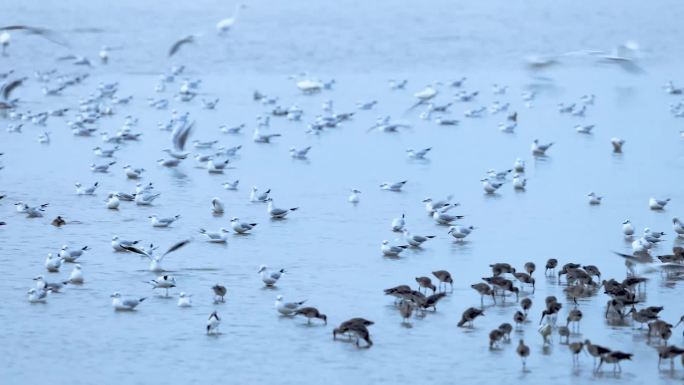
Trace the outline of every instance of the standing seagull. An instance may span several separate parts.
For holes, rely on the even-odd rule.
[[[246,8],[246,5],[238,3],[236,5],[232,15],[219,21],[216,25],[217,34],[222,35],[226,33],[235,25],[238,20],[240,10]]]
[[[538,156],[545,156],[546,151],[555,143],[551,142],[547,144],[540,144],[537,138],[532,143],[531,148],[533,155]]]
[[[221,321],[216,311],[213,311],[207,321],[206,330],[207,335],[217,334],[219,333],[218,329],[221,322]]]
[[[266,265],[261,265],[256,273],[260,274],[262,280],[267,287],[273,287],[278,280],[280,279],[281,275],[285,273],[285,269],[281,269],[275,272],[271,272]]]
[[[306,302],[306,300],[297,302],[283,302],[283,295],[278,295],[276,299],[275,306],[276,309],[280,314],[289,316],[296,312],[300,307],[302,305]]]
[[[268,204],[267,211],[272,218],[277,219],[281,219],[285,218],[290,211],[294,211],[298,210],[298,207],[297,207],[286,209],[277,208],[273,206],[273,199],[269,197],[268,200],[267,198]]]

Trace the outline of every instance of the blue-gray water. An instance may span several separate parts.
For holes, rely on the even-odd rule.
[[[470,285],[489,275],[488,264],[507,261],[519,268],[529,260],[542,267],[547,258],[598,265],[606,278],[624,279],[625,264],[610,251],[631,251],[620,232],[620,223],[629,217],[640,232],[645,227],[668,232],[667,241],[654,252],[663,255],[675,242],[670,220],[684,211],[679,180],[684,160],[679,121],[671,116],[667,106],[678,99],[661,91],[665,80],[677,80],[683,8],[676,0],[652,5],[636,1],[577,4],[571,1],[537,4],[427,2],[423,4],[349,1],[323,2],[250,2],[228,37],[221,39],[214,35],[214,23],[231,13],[235,4],[209,1],[181,3],[124,1],[109,5],[74,0],[52,4],[31,1],[0,4],[3,24],[23,23],[54,28],[70,41],[75,52],[94,59],[101,45],[121,46],[107,66],[96,65],[89,80],[57,97],[44,97],[33,77],[14,93],[22,99],[21,110],[41,111],[73,105],[94,91],[99,82],[120,81],[120,95],[135,95],[129,106],[115,106],[116,115],[99,120],[100,131],[116,133],[128,114],[138,117],[143,140],[124,145],[110,174],[94,174],[88,169],[100,137],[73,137],[64,118],[49,118],[46,129],[26,124],[21,135],[0,130],[0,194],[8,194],[0,206],[0,251],[3,338],[0,347],[0,383],[243,383],[471,383],[553,381],[558,383],[680,381],[683,371],[657,371],[657,353],[641,331],[607,325],[602,315],[608,296],[601,294],[579,303],[585,316],[574,340],[585,339],[636,355],[616,378],[609,367],[594,375],[590,358],[582,355],[580,368],[571,368],[571,355],[556,335],[550,349],[544,349],[536,325],[545,295],[556,295],[565,303],[559,321],[571,306],[554,279],[545,280],[540,272],[529,323],[498,351],[487,350],[487,333],[503,322],[511,322],[515,305],[488,307],[471,331],[455,327],[463,310],[480,302]],[[193,139],[219,139],[222,146],[242,145],[241,155],[224,176],[209,175],[188,159],[175,173],[155,165],[169,143],[168,133],[157,130],[157,122],[169,120],[171,110],[189,111],[197,123]],[[558,53],[580,49],[608,49],[631,38],[643,46],[645,74],[635,76],[611,67],[574,63],[543,73],[551,79],[528,110],[519,94],[537,81],[521,67],[522,58],[529,53]],[[191,235],[197,241],[165,260],[181,291],[194,294],[193,308],[176,308],[176,300],[158,297],[144,281],[154,278],[146,261],[132,254],[112,253],[109,241],[114,234],[166,246]],[[413,278],[438,269],[449,269],[456,279],[454,293],[441,302],[436,313],[413,319],[408,329],[382,289],[400,284],[414,285]],[[450,114],[462,121],[458,127],[443,127],[418,119],[419,109],[406,114],[414,93],[432,81],[453,79],[468,76],[465,88],[482,92],[473,103],[455,103]],[[50,282],[66,278],[72,267],[67,263],[59,274],[48,274],[43,266],[45,254],[58,251],[62,244],[92,247],[81,262],[87,283],[50,296],[47,304],[29,304],[25,295],[35,275],[45,274]],[[71,51],[15,32],[8,57],[0,58],[3,70],[13,68],[21,75],[55,67],[64,73],[84,71],[53,59]],[[169,110],[152,110],[145,102],[146,97],[171,97],[180,85],[176,82],[162,95],[153,92],[158,76],[173,64],[186,64],[189,77],[203,79],[200,98],[221,97],[216,111],[203,110],[198,99],[190,103],[172,101]],[[269,108],[250,100],[254,89],[279,98],[284,108],[296,104],[306,111],[301,123],[271,117],[271,131],[284,134],[268,146],[251,142],[256,116]],[[454,193],[464,223],[478,227],[465,244],[458,244],[427,216],[420,200]],[[147,169],[143,182],[151,181],[162,194],[152,208],[123,203],[117,212],[103,208],[106,191],[133,191],[135,183],[126,179],[120,167],[128,163]],[[409,250],[398,261],[381,257],[380,241],[398,237],[389,231],[390,220],[403,212],[413,233],[438,235],[420,250]],[[527,160],[528,191],[517,194],[508,183],[497,196],[484,196],[479,180],[488,169],[510,168],[516,156]],[[377,110],[357,112],[354,119],[317,137],[303,133],[326,99],[334,99],[336,111],[353,111],[356,101],[378,99]],[[683,313],[679,284],[648,273],[646,304],[666,306],[661,318],[674,323]],[[303,320],[278,317],[272,304],[279,293],[289,300],[305,299],[328,315],[329,326],[307,326]],[[331,330],[339,322],[359,315],[373,320],[371,350],[332,341]],[[204,243],[196,229],[226,227],[231,216],[260,223],[250,236],[229,236],[228,246]],[[489,105],[496,100],[509,102],[520,118],[516,134],[503,134],[496,129],[504,115],[463,118],[465,109]],[[300,206],[286,221],[269,221],[264,205],[247,202],[251,185],[272,189],[277,206]],[[338,82],[332,91],[304,97],[286,76],[301,71]],[[583,119],[558,114],[555,105],[594,92],[596,101]],[[134,313],[114,313],[108,296],[115,291],[150,298]],[[366,130],[383,113],[413,124],[396,135]],[[264,289],[256,271],[260,263],[289,270],[274,289]],[[43,219],[27,219],[14,212],[14,200],[33,204],[51,202]],[[202,33],[196,45],[184,47],[172,61],[165,57],[170,42],[189,33]],[[183,215],[170,229],[152,229],[146,217],[154,213]],[[223,317],[222,336],[206,337],[203,326],[213,309]],[[534,138],[555,143],[546,159],[534,161],[528,148]],[[522,372],[514,346],[522,336],[531,348],[528,372]],[[406,160],[405,148],[433,146],[429,163]],[[74,182],[101,183],[96,197],[75,196]],[[210,287],[218,281],[229,288],[226,304],[213,305]],[[288,147],[313,145],[308,163],[289,159]],[[380,182],[408,179],[403,193],[379,191]],[[649,196],[673,198],[664,213],[646,207]],[[219,196],[226,204],[226,214],[218,218],[210,214],[210,198]],[[218,125],[248,124],[241,136],[222,135]],[[624,155],[612,155],[609,139],[615,135],[626,139]],[[55,228],[48,222],[58,214],[84,223]],[[410,79],[406,91],[389,91],[387,79]],[[596,124],[594,135],[579,135],[573,128],[578,122]],[[362,190],[361,203],[354,207],[346,201],[350,187]],[[594,208],[586,203],[589,190],[605,196],[603,204]],[[240,178],[239,191],[224,191],[220,182]],[[43,146],[35,139],[45,129],[52,132],[52,143]],[[491,94],[492,82],[510,86],[505,96]],[[675,330],[670,343],[682,345],[681,328]],[[444,88],[438,99],[446,103],[454,91]],[[78,28],[102,28],[101,32],[81,32]]]

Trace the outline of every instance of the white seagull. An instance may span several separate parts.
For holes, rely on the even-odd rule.
[[[231,220],[231,226],[236,233],[239,234],[245,234],[258,224],[256,223],[250,223],[240,222],[238,217],[233,217]]]
[[[216,232],[209,232],[202,228],[200,228],[199,233],[204,235],[207,239],[208,242],[215,243],[226,243],[227,239],[226,233],[227,235],[229,232],[228,230],[224,228],[220,228],[220,230]]]
[[[110,296],[112,299],[112,305],[116,311],[132,311],[142,302],[146,299],[145,297],[139,298],[127,298],[123,297],[120,293],[116,292]]]
[[[180,215],[176,215],[173,217],[160,218],[156,215],[151,215],[147,218],[149,218],[153,227],[157,227],[164,228],[169,227],[169,226],[180,218]]]
[[[392,183],[388,183],[386,182],[381,184],[380,187],[381,189],[391,191],[399,192],[407,182],[406,180],[404,181],[396,182]]]
[[[278,295],[275,302],[275,307],[278,312],[283,315],[291,315],[299,309],[307,300],[296,302],[283,302],[283,295]]]
[[[290,211],[294,211],[298,210],[298,207],[291,208],[287,209],[283,209],[274,207],[273,203],[273,199],[269,197],[267,200],[268,204],[267,211],[272,218],[277,219],[281,219],[285,218]]]
[[[359,193],[360,195],[361,193],[362,192],[356,189],[352,189],[351,192],[350,196],[349,194],[348,200],[350,203],[355,204],[359,203],[360,199]]]
[[[551,142],[547,144],[540,144],[538,140],[539,139],[534,139],[534,140],[531,146],[532,154],[538,156],[544,156],[546,151],[555,143]]]
[[[382,243],[381,248],[381,252],[386,256],[391,256],[396,257],[408,247],[407,245],[397,245],[399,246],[390,245],[388,240],[383,240]]]
[[[120,245],[124,250],[138,254],[147,257],[150,261],[149,270],[155,272],[159,272],[164,271],[161,265],[163,258],[167,255],[177,250],[190,243],[189,239],[177,243],[172,246],[163,254],[158,256],[154,254],[155,247],[151,246],[149,250],[144,250],[136,247],[132,245]]]
[[[256,273],[260,274],[262,280],[267,287],[273,287],[276,283],[281,277],[285,273],[285,269],[281,269],[277,271],[273,272],[269,270],[269,268],[265,265],[261,265]]]
[[[649,200],[649,208],[652,210],[663,210],[664,208],[670,200],[670,198],[667,198],[663,200],[654,198],[655,197],[651,197]]]

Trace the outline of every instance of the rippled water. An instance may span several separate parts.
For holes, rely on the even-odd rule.
[[[657,356],[642,332],[607,323],[603,317],[606,294],[581,301],[581,335],[571,336],[636,354],[619,375],[592,372],[590,357],[572,369],[570,353],[556,335],[550,348],[543,348],[536,324],[546,295],[557,295],[564,303],[561,320],[571,306],[557,281],[539,275],[530,322],[498,351],[487,350],[488,332],[503,322],[511,322],[516,303],[488,306],[472,331],[455,327],[463,309],[480,303],[470,285],[489,275],[488,264],[507,261],[518,267],[531,260],[540,268],[549,257],[599,266],[606,278],[624,279],[625,264],[610,252],[631,250],[620,234],[620,223],[629,217],[637,226],[669,232],[657,254],[666,253],[673,244],[670,217],[682,214],[684,195],[679,187],[684,157],[679,122],[668,113],[668,104],[678,99],[662,93],[661,84],[677,75],[678,58],[669,48],[681,38],[681,5],[673,1],[654,6],[639,2],[608,2],[584,8],[569,1],[533,4],[428,2],[422,5],[351,1],[321,2],[251,2],[227,41],[213,36],[213,24],[234,6],[210,1],[179,4],[125,1],[112,5],[72,1],[48,5],[35,1],[0,5],[4,22],[51,26],[70,40],[76,52],[94,57],[101,44],[123,44],[125,49],[113,52],[110,66],[93,68],[90,80],[58,97],[43,97],[34,79],[16,91],[24,110],[40,111],[72,105],[102,82],[119,81],[121,95],[136,95],[132,103],[99,122],[100,131],[116,132],[128,113],[139,118],[143,141],[124,145],[110,174],[91,174],[89,167],[100,139],[72,137],[63,117],[48,120],[53,142],[44,146],[35,141],[42,128],[27,124],[22,135],[0,131],[2,214],[0,249],[3,337],[0,346],[0,384],[68,381],[72,383],[205,383],[209,382],[334,383],[475,383],[544,381],[642,383],[646,381],[680,381],[683,372],[657,371]],[[223,146],[243,145],[234,169],[222,176],[210,175],[188,160],[175,172],[155,166],[169,140],[155,125],[169,118],[170,111],[151,110],[144,101],[154,93],[157,74],[175,63],[187,64],[190,77],[203,79],[200,97],[222,97],[216,112],[202,110],[198,100],[188,104],[172,101],[171,108],[190,112],[197,123],[196,140],[220,139]],[[583,48],[607,48],[631,38],[644,46],[646,73],[637,77],[612,68],[581,64],[543,74],[551,80],[537,80],[520,68],[520,57],[533,52],[561,52]],[[164,262],[178,281],[178,290],[194,294],[194,307],[185,309],[151,291],[145,281],[155,277],[137,255],[112,252],[109,242],[114,234],[166,246],[189,235],[197,240]],[[383,290],[439,269],[449,269],[456,279],[454,293],[439,303],[438,310],[405,326]],[[418,112],[405,113],[414,93],[430,81],[451,79],[467,75],[466,89],[482,91],[474,103],[455,103],[452,115],[462,121],[458,127],[437,126],[417,118]],[[58,274],[44,273],[44,257],[64,244],[93,248],[81,261],[87,284],[52,295],[47,304],[28,304],[25,294],[36,274],[46,274],[50,281],[67,278],[70,264]],[[52,59],[66,52],[36,38],[15,34],[10,53],[0,63],[25,75],[57,66],[63,72],[76,70]],[[272,131],[284,134],[269,146],[251,142],[255,116],[267,110],[250,99],[254,89],[279,97],[283,106],[299,105],[306,111],[301,123],[272,118]],[[425,214],[421,199],[453,193],[467,224],[478,226],[466,243],[457,243]],[[144,180],[153,182],[162,195],[152,208],[123,203],[119,212],[104,209],[106,191],[133,191],[135,183],[125,179],[120,167],[127,163],[147,169]],[[380,241],[397,237],[389,231],[391,219],[403,213],[412,232],[437,235],[421,249],[408,251],[398,261],[381,257]],[[317,137],[303,133],[328,97],[339,111],[351,111],[358,100],[379,99],[378,110],[358,112],[352,121]],[[484,196],[479,180],[488,168],[509,169],[517,156],[527,160],[528,191],[516,194],[508,183],[496,196]],[[666,306],[661,318],[673,322],[681,316],[680,283],[666,281],[657,273],[647,273],[646,304]],[[289,300],[306,299],[329,316],[328,327],[277,316],[272,304],[279,293]],[[340,322],[359,315],[373,320],[371,350],[331,340],[331,329]],[[490,105],[494,100],[509,101],[521,118],[516,135],[501,134],[496,127],[503,115],[463,119],[465,109]],[[260,223],[250,236],[230,236],[227,246],[203,243],[196,229],[226,227],[231,216]],[[249,186],[272,189],[277,206],[300,206],[286,221],[269,221],[264,205],[248,203]],[[305,70],[338,81],[333,90],[312,96],[301,95],[286,75]],[[589,92],[598,96],[584,119],[557,114],[556,103],[573,102]],[[114,313],[108,295],[115,291],[150,298],[134,313]],[[413,123],[398,135],[366,131],[382,113]],[[289,270],[275,289],[262,288],[256,270],[260,263]],[[10,203],[19,200],[35,203],[51,202],[44,219],[24,219]],[[175,37],[203,31],[196,46],[186,46],[172,63],[163,56]],[[170,229],[152,229],[146,217],[153,214],[183,215]],[[223,317],[222,336],[204,336],[205,321],[213,309]],[[528,147],[534,138],[555,143],[546,159],[533,160]],[[522,336],[532,350],[527,372],[522,372],[514,346]],[[405,148],[433,146],[429,162],[407,161]],[[74,182],[101,182],[97,197],[75,196]],[[218,281],[229,288],[226,304],[213,305],[210,287]],[[649,196],[673,198],[664,213],[647,210]],[[525,108],[519,94],[534,84],[540,91],[532,109]],[[287,149],[312,145],[309,162],[289,159]],[[408,179],[402,194],[378,190],[380,182]],[[609,139],[617,135],[627,140],[624,155],[612,155]],[[225,216],[211,216],[210,199],[217,196],[227,204]],[[217,126],[248,124],[241,136],[222,135]],[[57,229],[47,224],[56,215],[83,222]],[[389,91],[389,78],[409,78],[407,91]],[[573,128],[577,122],[597,124],[593,135],[578,135]],[[363,191],[361,203],[353,207],[345,200],[352,186]],[[586,196],[590,190],[605,196],[602,206],[588,206]],[[238,192],[222,190],[221,181],[241,179]],[[506,96],[491,95],[494,82],[511,86]],[[682,345],[681,328],[675,330],[670,342]],[[440,102],[454,91],[444,90]],[[98,27],[100,32],[77,30]]]

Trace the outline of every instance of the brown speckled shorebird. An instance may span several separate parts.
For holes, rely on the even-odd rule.
[[[591,342],[588,338],[584,342],[585,348],[586,346],[586,350],[593,358],[594,356],[594,366],[596,366],[596,364],[597,358],[601,357],[603,355],[611,352],[611,350],[602,346],[593,344]]]
[[[527,284],[532,286],[533,290],[532,291],[534,294],[535,290],[535,279],[530,275],[526,273],[521,272],[517,272],[513,274],[516,278],[517,280],[523,284]]]
[[[469,325],[469,327],[473,327],[473,320],[479,316],[484,316],[484,312],[483,310],[472,307],[470,307],[463,312],[462,317],[457,326],[459,327],[463,327],[467,322]]]
[[[664,345],[666,346],[658,347],[657,349],[659,357],[658,364],[658,369],[660,369],[662,360],[670,359],[670,369],[674,371],[674,359],[676,356],[684,354],[684,349],[679,348],[673,345]]]
[[[511,324],[507,323],[501,323],[503,324],[499,325],[498,329],[504,333],[504,336],[505,340],[510,340],[510,333],[512,332],[513,328]]]
[[[530,350],[528,346],[523,343],[525,342],[521,339],[518,346],[516,350],[516,353],[521,357],[523,369],[524,370],[526,366],[526,360],[530,353]]]
[[[554,258],[550,258],[552,259],[548,259],[545,266],[545,275],[548,275],[549,270],[550,271],[555,272],[555,268],[556,268],[558,264],[558,260]]]
[[[526,319],[525,315],[520,311],[519,310],[514,313],[513,319],[515,323],[518,328],[522,326]]]
[[[568,346],[570,351],[571,351],[573,359],[573,365],[577,365],[579,362],[579,355],[583,349],[584,345],[584,343],[580,341],[575,342],[571,343]]]
[[[443,293],[438,293],[431,295],[426,298],[425,302],[420,305],[423,309],[427,309],[432,308],[434,312],[435,310],[436,312],[436,305],[442,298],[446,297],[446,293],[441,292]]]
[[[536,267],[535,263],[531,262],[527,262],[524,266],[525,271],[526,271],[531,277],[536,269]]]
[[[530,298],[526,297],[521,300],[520,303],[521,308],[522,308],[525,315],[526,317],[529,310],[532,306],[532,301]]]
[[[499,342],[503,339],[504,335],[503,331],[497,328],[497,329],[492,330],[489,334],[489,348],[492,349],[499,346]]]
[[[216,303],[221,302],[225,302],[224,298],[227,293],[227,289],[224,286],[217,284],[212,287],[215,296],[214,298],[214,302]]]
[[[436,270],[438,271],[433,271],[432,274],[438,279],[440,283],[439,288],[441,289],[442,284],[444,284],[444,289],[446,292],[446,284],[448,283],[450,286],[452,293],[453,291],[453,279],[451,275],[448,271],[444,270]]]
[[[583,316],[582,311],[575,307],[568,313],[566,327],[570,327],[571,322],[578,333],[579,331],[579,324]]]
[[[419,292],[421,288],[424,288],[426,293],[427,293],[427,289],[431,289],[434,294],[436,291],[436,286],[432,283],[430,278],[425,276],[420,276],[422,277],[416,277],[415,279],[416,281],[419,285]]]
[[[599,371],[603,363],[610,363],[614,365],[613,370],[615,372],[622,372],[620,362],[624,360],[631,360],[633,354],[629,353],[626,353],[618,351],[611,351],[601,356],[599,364],[596,370]]]
[[[310,324],[312,318],[320,319],[323,320],[325,325],[327,325],[327,316],[319,312],[319,310],[314,307],[303,307],[294,312],[294,315],[301,315],[307,318],[307,324]]]
[[[407,300],[401,300],[399,303],[398,308],[399,306],[399,311],[402,317],[402,324],[409,324],[411,315],[412,315],[414,306],[412,302]]]
[[[486,283],[478,283],[471,285],[471,289],[472,288],[478,292],[481,296],[481,304],[483,304],[483,300],[484,296],[491,296],[496,305],[496,301],[495,297],[494,292],[490,286]]]

